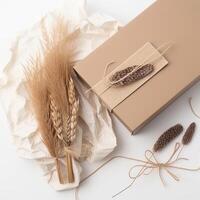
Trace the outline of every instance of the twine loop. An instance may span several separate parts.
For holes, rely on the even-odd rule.
[[[136,179],[143,175],[147,175],[151,174],[154,169],[158,169],[161,182],[164,184],[164,180],[162,174],[161,175],[162,170],[166,171],[174,180],[179,181],[179,178],[173,173],[168,169],[170,169],[174,168],[175,169],[186,170],[195,171],[192,169],[175,166],[173,164],[181,160],[188,160],[188,158],[182,157],[180,157],[180,154],[182,150],[180,143],[176,143],[176,144],[172,153],[168,160],[165,162],[159,162],[156,157],[154,152],[150,150],[146,150],[145,153],[145,160],[146,158],[145,164],[135,165],[129,170],[129,177],[132,179]],[[144,168],[135,176],[132,175],[133,170],[134,170],[139,167],[140,167]],[[196,169],[199,170],[200,168]]]
[[[140,163],[135,165],[130,168],[128,174],[132,182],[126,187],[125,188],[114,195],[113,198],[117,196],[125,191],[131,187],[137,179],[143,175],[149,175],[153,172],[154,168],[158,170],[160,179],[163,185],[165,185],[163,175],[162,177],[162,172],[163,170],[172,178],[176,181],[180,181],[179,177],[173,172],[172,173],[171,169],[175,169],[192,172],[200,170],[200,167],[194,168],[189,168],[182,166],[176,166],[175,163],[182,160],[189,160],[189,159],[185,157],[181,157],[181,153],[183,149],[183,147],[180,143],[176,143],[173,151],[169,158],[168,158],[166,162],[159,162],[154,151],[150,150],[146,150],[144,156],[145,156],[145,160],[124,156],[114,156],[112,157],[101,165],[95,170],[83,179],[81,180],[80,184],[81,184],[94,175],[101,169],[115,159],[122,159],[134,161]],[[75,200],[79,200],[78,193],[78,188],[76,188],[75,191]],[[133,176],[133,171],[137,168],[141,168],[137,174]]]
[[[167,161],[165,162],[159,162],[156,157],[154,151],[148,150],[145,151],[145,160],[142,160],[138,161],[143,163],[141,164],[135,165],[130,168],[129,172],[129,176],[132,181],[128,186],[113,196],[114,197],[116,197],[117,196],[131,187],[137,179],[143,175],[149,175],[154,171],[152,170],[157,169],[158,171],[159,177],[163,185],[165,185],[164,178],[162,174],[163,171],[167,172],[168,175],[176,181],[180,181],[179,177],[173,172],[172,173],[171,169],[176,169],[186,171],[199,171],[200,169],[200,167],[194,168],[189,168],[182,166],[177,166],[174,164],[181,160],[189,160],[189,159],[185,157],[181,157],[181,153],[183,148],[180,143],[176,143],[173,151],[171,155]],[[137,168],[139,168],[140,166],[141,168],[137,174],[138,175],[132,175],[133,171]]]

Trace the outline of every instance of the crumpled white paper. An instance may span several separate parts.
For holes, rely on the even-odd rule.
[[[73,160],[74,165],[75,183],[63,185],[59,184],[58,178],[55,169],[55,160],[50,157],[48,152],[41,140],[37,123],[31,110],[30,102],[25,87],[25,81],[23,64],[32,56],[36,55],[40,43],[41,33],[41,25],[54,20],[58,10],[47,14],[43,19],[30,30],[25,31],[20,35],[18,36],[11,49],[11,57],[9,63],[4,67],[0,77],[0,102],[4,109],[9,122],[12,134],[13,140],[17,148],[18,153],[22,158],[37,160],[44,171],[45,177],[56,190],[61,190],[73,188],[79,186],[81,167],[78,161]],[[81,155],[82,160],[95,161],[102,159],[112,152],[116,145],[116,139],[113,131],[111,119],[107,110],[101,104],[98,98],[92,93],[85,94],[86,87],[75,76],[75,82],[80,98],[80,121],[78,126],[77,137],[74,147]],[[119,23],[109,17],[96,14],[89,17],[86,12],[84,0],[71,0],[59,10],[59,14],[63,15],[70,24],[71,32],[77,28],[80,27],[81,32],[78,44],[75,48],[77,53],[74,58],[74,62],[83,59],[96,48],[115,33],[118,31]]]

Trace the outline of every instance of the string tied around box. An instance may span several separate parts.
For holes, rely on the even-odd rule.
[[[87,93],[92,90],[94,90],[101,84],[106,81],[107,84],[105,88],[98,94],[101,95],[104,93],[110,88],[114,86],[125,86],[142,79],[150,74],[154,71],[154,66],[152,63],[156,61],[166,53],[172,46],[172,42],[167,42],[158,47],[156,52],[154,52],[149,55],[137,65],[133,64],[132,66],[129,66],[124,69],[120,70],[120,65],[116,67],[113,71],[107,74],[108,70],[109,70],[110,66],[116,63],[117,62],[113,60],[107,63],[104,70],[103,75],[101,80],[99,81],[93,86],[87,90],[86,89],[86,93]],[[155,57],[157,51],[162,51],[159,55]],[[141,48],[141,50],[145,48],[145,46]]]

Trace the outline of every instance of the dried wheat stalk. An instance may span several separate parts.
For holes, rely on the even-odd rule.
[[[51,119],[50,102],[49,95],[46,84],[43,80],[43,72],[40,68],[40,63],[38,57],[36,61],[31,60],[29,64],[30,69],[26,71],[27,83],[27,87],[31,100],[33,107],[38,123],[41,135],[42,140],[46,146],[50,154],[53,158],[57,158],[59,157],[59,153],[58,149],[60,148],[60,144],[55,133],[55,131],[52,120]],[[58,174],[59,180],[62,184],[63,182],[61,174],[61,171],[58,159],[56,159],[56,166]],[[31,68],[33,69],[35,70],[31,70]]]
[[[70,183],[74,182],[73,168],[71,150],[68,149],[75,139],[76,135],[76,129],[78,117],[79,102],[76,93],[72,77],[72,71],[70,61],[72,52],[72,42],[77,33],[70,35],[62,18],[58,18],[56,25],[50,34],[47,33],[45,27],[43,27],[43,58],[38,57],[38,59],[31,62],[34,65],[32,70],[28,70],[26,74],[27,77],[28,89],[31,94],[33,105],[40,128],[42,138],[52,157],[56,158],[57,163],[59,158],[63,157],[63,151],[66,158],[68,181]],[[60,183],[65,183],[64,176],[63,178],[58,164],[57,166]],[[30,69],[30,65],[26,67]]]

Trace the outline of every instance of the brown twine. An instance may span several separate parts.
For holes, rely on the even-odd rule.
[[[101,165],[95,170],[90,174],[83,179],[81,180],[80,184],[81,184],[94,175],[101,169],[106,165],[110,163],[113,160],[118,158],[135,161],[143,163],[141,164],[135,165],[131,167],[128,174],[129,174],[129,178],[133,181],[126,187],[114,195],[113,198],[124,192],[132,186],[137,179],[143,175],[150,175],[154,169],[158,170],[159,177],[163,185],[165,185],[164,179],[162,175],[162,171],[166,171],[170,177],[172,177],[175,181],[179,181],[180,180],[176,174],[169,169],[176,169],[186,171],[199,171],[200,167],[196,168],[189,168],[180,166],[176,166],[175,163],[181,160],[188,160],[188,158],[180,156],[183,148],[180,143],[176,143],[173,151],[171,155],[167,161],[163,163],[158,161],[155,155],[155,152],[151,150],[146,150],[145,153],[145,160],[137,159],[131,157],[121,156],[115,156],[111,158]],[[133,176],[132,173],[134,169],[140,167],[142,167],[141,168],[137,174],[137,175]],[[75,199],[77,200],[79,199],[78,194],[78,188],[76,188],[75,193]]]
[[[106,161],[101,165],[98,167],[91,173],[87,176],[81,180],[79,186],[84,182],[94,175],[101,169],[112,161],[119,158],[129,160],[136,161],[144,163],[146,163],[145,161],[138,159],[130,157],[124,156],[114,156],[112,157]],[[79,200],[78,191],[79,188],[76,188],[75,191],[75,200]]]
[[[191,97],[188,99],[190,108],[192,112],[196,117],[200,119],[200,115],[196,113],[196,112],[193,107],[192,102],[192,97]]]

